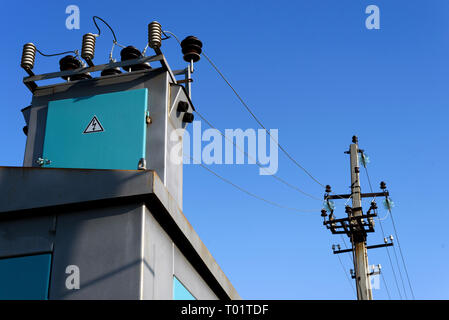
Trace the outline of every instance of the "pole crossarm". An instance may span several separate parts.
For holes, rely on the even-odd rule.
[[[366,249],[373,249],[377,248],[393,246],[395,244],[391,243],[386,243],[388,244],[381,244],[377,245],[367,246]],[[351,249],[335,250],[332,252],[335,254],[339,254],[344,253],[351,252],[353,251],[352,247]]]
[[[361,198],[372,198],[376,197],[389,196],[389,192],[387,190],[386,192],[370,193],[363,193],[361,194]],[[324,200],[329,199],[329,200],[342,199],[347,199],[351,197],[351,194],[343,194],[339,195],[326,195],[324,196]]]

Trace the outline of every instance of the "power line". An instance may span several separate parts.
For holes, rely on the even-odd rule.
[[[271,134],[262,123],[239,94],[219,69],[212,61],[203,50],[202,54],[211,65],[226,83],[231,89],[242,104],[245,108],[259,125],[265,130],[270,137],[287,157],[298,167],[302,170],[314,181],[321,186],[326,187],[321,183],[307,170],[302,166],[282,147],[277,140],[273,138]]]
[[[391,300],[391,298],[390,293],[388,288],[387,283],[383,274],[384,273],[380,273],[380,277],[381,276],[387,292],[389,300]]]
[[[348,250],[348,247],[344,238],[342,234],[340,234],[340,236],[342,240],[346,250],[347,248]],[[349,256],[350,255],[346,255],[348,258],[351,264],[353,264],[353,262]]]
[[[78,50],[67,51],[53,54],[44,54],[43,52],[36,48],[36,51],[43,56],[48,57],[52,57],[61,55],[65,54],[74,53],[76,55],[80,54],[79,53]]]
[[[218,131],[224,138],[230,142],[241,152],[246,155],[246,156],[257,164],[259,168],[268,172],[268,170],[264,167],[255,159],[248,154],[245,150],[241,148],[231,139],[224,134],[218,129],[209,122],[201,113],[196,110],[195,111],[203,121],[205,121],[209,126],[210,127]],[[322,200],[318,198],[289,183],[285,180],[274,174],[270,174],[270,176],[271,176],[289,187],[306,196],[318,201]]]
[[[116,42],[117,44],[117,38],[113,29],[105,20],[97,16],[93,16],[92,18],[95,26],[97,28],[98,32],[98,36],[100,36],[101,32],[101,31],[99,27],[96,22],[96,19],[98,19],[104,23],[110,30],[113,36],[115,44]]]
[[[283,209],[285,209],[302,213],[314,213],[318,210],[303,210],[293,207],[289,207],[278,203],[267,199],[257,195],[249,191],[227,179],[223,177],[206,166],[201,163],[197,161],[192,157],[190,155],[190,157],[194,163],[197,163],[202,167],[223,181],[231,185],[237,189],[245,193],[250,196],[269,204],[276,207]]]
[[[402,296],[399,288],[399,284],[397,278],[391,258],[388,248],[389,247],[386,247],[386,251],[388,256],[390,265],[392,270],[396,285],[400,298],[401,300],[402,298]],[[381,220],[379,220],[379,222],[384,239],[386,238],[385,235],[382,224]]]
[[[242,104],[255,120],[266,132],[270,137],[287,157],[297,166],[302,170],[314,181],[322,187],[326,187],[321,183],[308,171],[302,166],[282,147],[277,140],[273,138],[271,134],[262,123],[258,118],[251,110],[243,99],[219,69],[212,61],[208,56],[203,49],[202,54],[215,70],[221,77],[231,89]],[[163,30],[164,34],[167,33],[173,36],[179,44],[181,43],[178,37],[173,33],[169,31]]]
[[[392,208],[388,207],[388,212],[390,214],[395,234],[398,244],[398,246],[401,257],[406,275],[411,294],[412,294],[413,299],[415,299],[415,297],[408,272],[404,257],[402,251],[397,231],[391,209]],[[400,275],[406,299],[407,299],[407,295],[402,275],[398,261],[396,252],[394,248],[393,248],[395,255],[396,260]],[[371,190],[372,190],[372,188],[368,172],[366,165],[364,165],[365,169],[368,179]],[[384,219],[382,219],[378,218],[380,224],[382,227],[381,220],[385,220],[388,216],[388,213],[387,215]]]
[[[391,209],[389,208],[388,210],[390,214],[394,230],[396,238],[398,245],[399,250],[404,267],[404,268],[410,289],[413,299],[415,299],[414,291],[413,290],[409,276],[407,268],[399,240],[398,234],[396,228],[394,218]]]
[[[398,292],[401,299],[402,299],[402,296],[399,287],[399,285],[396,274],[394,270],[393,262],[392,262],[388,247],[385,247],[393,274]],[[365,172],[369,183],[370,191],[373,192],[373,190],[368,170],[366,165],[364,163]],[[380,225],[382,234],[384,239],[386,238],[382,223],[382,220],[385,220],[378,217],[377,217],[379,224]],[[398,264],[398,270],[402,280],[402,275]],[[396,252],[394,250],[394,252],[396,256]],[[404,291],[405,295],[407,294]]]
[[[344,273],[347,280],[350,284],[352,288],[354,293],[356,293],[355,289],[352,282],[349,278],[347,274],[346,270],[341,260],[339,255],[337,255],[338,261],[339,259],[340,264],[342,267]]]
[[[394,253],[396,262],[399,272],[400,277],[402,284],[402,285],[404,292],[405,297],[406,301],[408,299],[407,297],[407,293],[406,291],[404,282],[401,270],[399,263],[399,262],[396,251],[393,247],[393,249]]]

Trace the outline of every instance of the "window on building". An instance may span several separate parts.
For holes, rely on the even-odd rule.
[[[48,291],[50,275],[51,261],[51,254],[41,254],[39,255],[27,256],[21,257],[0,259],[0,300],[44,300],[48,299]]]
[[[173,280],[173,299],[176,300],[197,300],[174,275]]]

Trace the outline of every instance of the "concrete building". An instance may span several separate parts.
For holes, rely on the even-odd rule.
[[[169,136],[174,132],[182,139],[182,132],[192,119],[193,106],[189,94],[190,85],[182,86],[175,77],[183,73],[190,78],[190,70],[172,71],[161,53],[154,56],[36,76],[32,74],[23,80],[33,93],[31,105],[22,110],[26,123],[27,140],[23,167],[0,167],[0,299],[240,299],[238,294],[199,237],[182,213],[182,163],[178,164],[170,160],[169,154],[174,145]],[[114,67],[138,66],[149,62],[160,63],[160,67],[109,75],[89,79],[70,81],[77,75],[101,71]],[[45,86],[37,86],[36,82],[62,76],[68,77],[69,81]]]

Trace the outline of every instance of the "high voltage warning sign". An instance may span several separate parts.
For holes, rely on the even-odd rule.
[[[104,129],[98,120],[96,116],[94,116],[86,128],[83,133],[85,134],[88,133],[103,132],[104,130]]]

